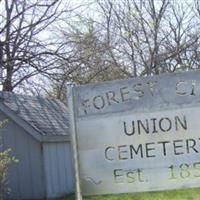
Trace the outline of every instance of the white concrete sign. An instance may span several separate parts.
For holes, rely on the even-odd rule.
[[[146,191],[153,191],[173,189],[195,187],[200,187],[200,72],[185,72],[187,73],[174,74],[118,81],[108,82],[97,84],[81,86],[73,88],[74,113],[74,123],[76,135],[77,149],[79,160],[80,184],[83,195],[107,194]]]

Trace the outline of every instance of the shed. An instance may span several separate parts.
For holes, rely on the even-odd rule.
[[[7,199],[43,199],[59,197],[67,194],[73,192],[74,186],[74,182],[72,158],[72,154],[70,144],[69,123],[66,105],[59,101],[40,97],[21,95],[8,92],[0,92],[0,122],[6,119],[8,122],[4,127],[0,129],[0,133],[2,136],[3,149],[11,148],[13,154],[19,161],[19,163],[11,165],[9,169],[9,186],[11,191]]]

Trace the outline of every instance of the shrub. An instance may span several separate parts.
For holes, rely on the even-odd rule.
[[[16,162],[18,161],[14,157],[10,155],[11,149],[7,149],[9,150],[6,150],[2,152],[0,152],[0,200],[3,200],[4,195],[8,193],[9,191],[9,189],[7,185],[8,181],[7,179],[8,167],[12,162]]]
[[[15,158],[15,157],[11,155],[11,149],[6,149],[8,150],[0,151],[0,200],[3,200],[5,195],[9,193],[8,182],[8,176],[7,178],[8,172],[8,168],[11,163],[18,162]],[[0,121],[0,129],[4,128],[5,126],[8,122],[7,118],[6,120]],[[3,145],[0,137],[0,149],[3,149]]]

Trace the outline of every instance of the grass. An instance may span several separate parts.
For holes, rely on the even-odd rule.
[[[159,192],[153,192],[139,193],[129,194],[111,195],[91,196],[87,197],[83,197],[83,200],[200,200],[200,188],[196,188],[194,189],[190,189],[178,190]],[[75,200],[74,195],[71,195],[61,199],[59,200]]]

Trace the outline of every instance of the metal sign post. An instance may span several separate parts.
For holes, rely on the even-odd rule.
[[[71,138],[71,142],[73,150],[74,170],[75,168],[75,190],[76,200],[82,200],[81,189],[80,182],[79,165],[78,156],[77,141],[76,124],[75,120],[74,103],[73,89],[74,85],[72,84],[68,84],[67,86],[68,106],[70,118],[70,122]]]

